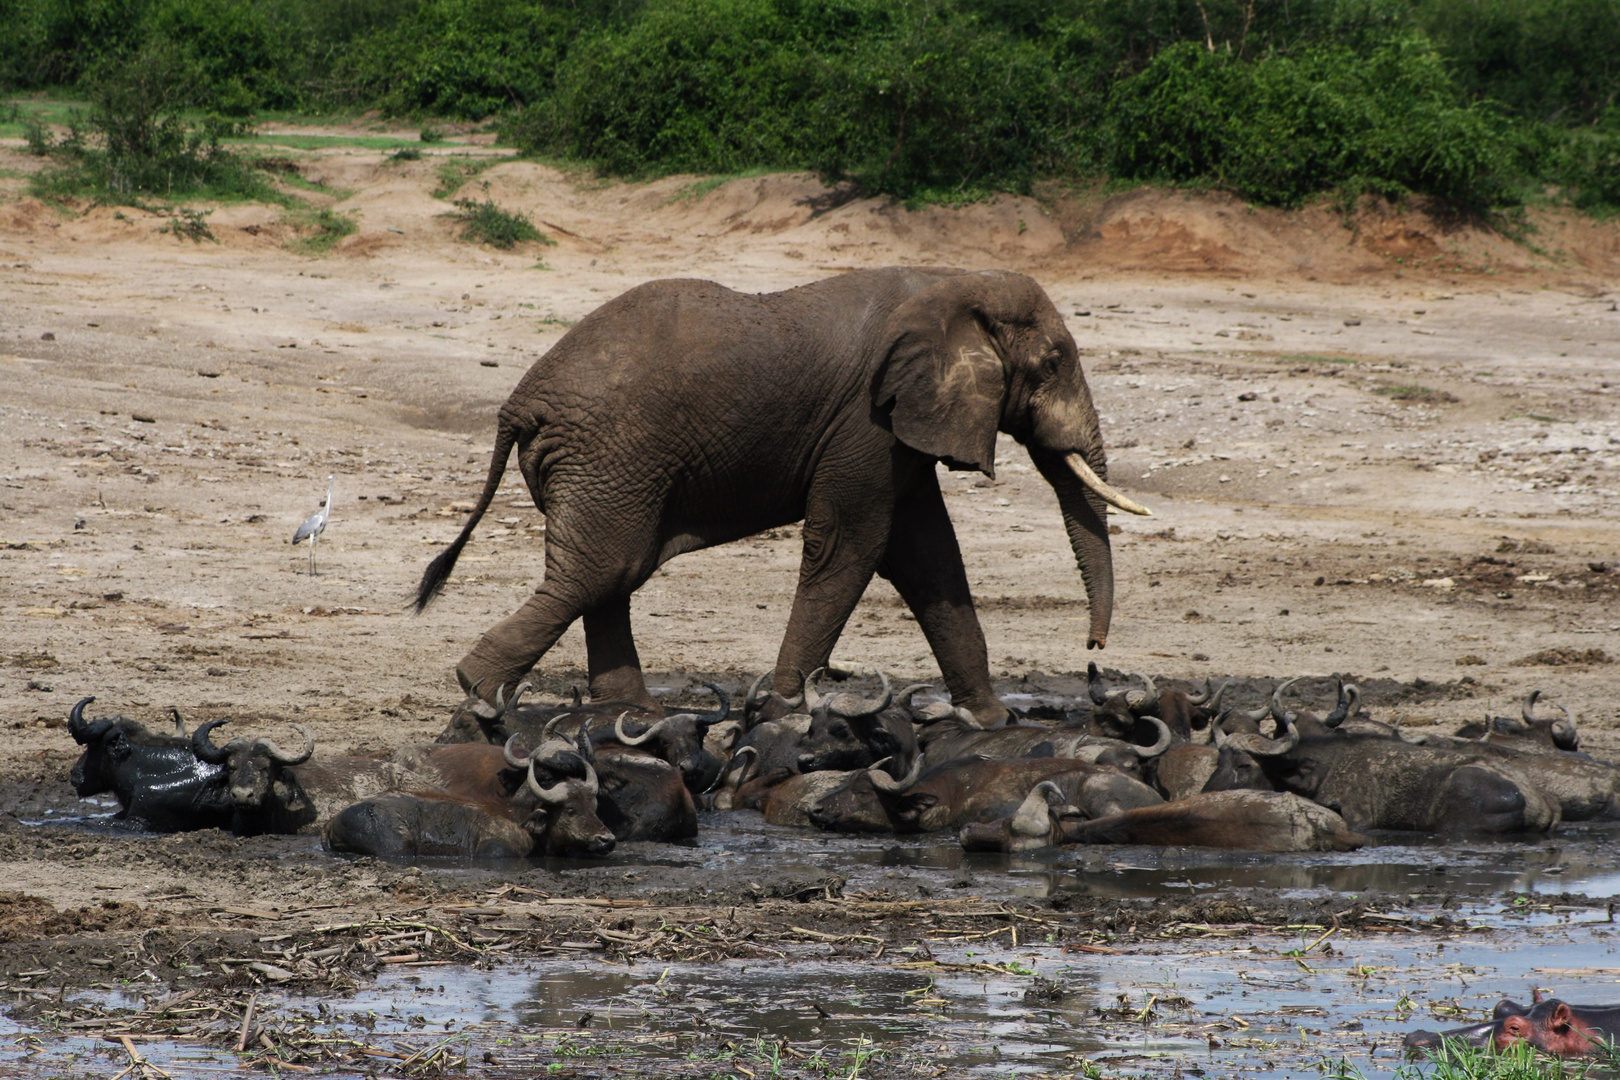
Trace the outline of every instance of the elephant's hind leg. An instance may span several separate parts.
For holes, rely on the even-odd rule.
[[[511,690],[583,612],[578,601],[551,591],[543,584],[517,611],[488,630],[457,666],[457,675],[463,689],[492,701],[502,687],[510,697]]]
[[[651,703],[640,677],[639,664],[629,626],[629,596],[657,566],[650,542],[638,542],[653,530],[593,521],[574,527],[559,513],[552,514],[547,547],[545,580],[520,609],[487,631],[457,666],[461,686],[492,702],[499,687],[512,688],[556,642],[576,618],[585,617],[593,697],[611,689],[622,700]],[[612,536],[616,531],[631,538],[613,550],[607,544],[583,545],[574,538]]]

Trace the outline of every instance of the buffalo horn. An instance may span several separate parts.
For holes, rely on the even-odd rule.
[[[903,793],[916,782],[922,772],[922,755],[915,755],[910,768],[904,777],[896,781],[882,767],[892,761],[892,756],[883,759],[869,767],[867,771],[871,782],[877,790],[895,794]]]
[[[499,719],[516,706],[522,697],[533,688],[533,683],[526,679],[516,686],[510,700],[502,701],[502,688],[498,688],[497,692],[496,715],[495,719]]]
[[[1322,722],[1325,727],[1334,728],[1340,726],[1349,714],[1349,698],[1346,692],[1346,685],[1342,677],[1336,676],[1337,688],[1337,698],[1335,708],[1330,713],[1323,717]]]
[[[736,787],[747,781],[749,772],[758,765],[758,749],[751,744],[738,749],[727,764],[726,775],[727,780],[733,778],[731,786]],[[740,760],[742,765],[737,765]]]
[[[593,798],[599,794],[600,787],[598,778],[591,761],[587,759],[584,763],[586,776],[584,781],[587,795]]]
[[[1065,462],[1078,479],[1110,505],[1129,513],[1144,516],[1152,516],[1151,510],[1118,492],[1101,479],[1078,452],[1070,452],[1064,458]]]
[[[171,706],[171,713],[174,724],[174,733],[175,737],[182,739],[186,738],[187,734],[182,716],[178,708]]]
[[[565,712],[555,716],[543,726],[538,744],[543,745],[548,741],[556,736],[556,727],[564,720],[568,718],[573,714]]]
[[[1543,692],[1539,689],[1535,689],[1530,691],[1524,699],[1522,706],[1522,716],[1526,724],[1534,724],[1534,720],[1533,711],[1534,705]]]
[[[1218,717],[1214,724],[1214,740],[1217,748],[1231,747],[1248,753],[1254,756],[1277,756],[1288,753],[1299,743],[1299,731],[1292,723],[1293,713],[1284,713],[1279,723],[1280,735],[1275,738],[1268,738],[1262,735],[1247,733],[1228,736],[1220,726],[1220,721],[1226,714]]]
[[[1213,714],[1219,712],[1220,702],[1231,682],[1230,678],[1211,691],[1212,679],[1207,677],[1202,693],[1194,694],[1189,693],[1188,699],[1191,704]]]
[[[624,746],[639,746],[649,741],[662,731],[669,722],[667,718],[658,721],[645,729],[641,735],[632,737],[625,731],[624,724],[625,719],[629,715],[627,711],[620,714],[615,722],[614,731],[616,737]]]
[[[1282,694],[1296,682],[1300,681],[1303,676],[1296,676],[1275,687],[1270,698],[1269,709],[1270,714],[1279,724],[1283,723],[1283,719],[1286,709],[1282,701]],[[1253,717],[1257,722],[1262,717]]]
[[[105,719],[89,722],[83,721],[83,709],[95,700],[94,696],[84,698],[76,703],[71,709],[68,725],[70,733],[78,744],[86,744],[99,741],[113,726],[113,721]]]
[[[521,733],[515,733],[509,737],[503,747],[503,754],[508,765],[514,768],[525,768],[529,763],[532,757],[532,752],[529,756],[518,757],[514,751],[514,745],[521,736]]]
[[[816,681],[825,671],[825,667],[817,667],[808,677],[803,680],[802,687],[802,693],[806,705],[812,711],[819,709],[825,700],[815,685]]]
[[[227,761],[229,754],[227,750],[212,743],[210,736],[212,730],[228,722],[226,718],[203,723],[192,734],[192,748],[197,757],[203,761],[212,764],[222,764]]]
[[[1127,696],[1127,705],[1133,714],[1156,703],[1159,696],[1156,685],[1149,675],[1138,673],[1133,673],[1133,677],[1141,679],[1144,685],[1143,697],[1134,705],[1130,704],[1129,696]]]
[[[561,805],[567,801],[567,786],[570,781],[566,778],[561,780],[550,788],[542,788],[536,779],[533,759],[529,763],[525,786],[541,803],[549,805]]]
[[[1156,757],[1164,753],[1172,743],[1172,735],[1167,725],[1160,719],[1156,717],[1139,717],[1138,719],[1148,721],[1158,729],[1158,736],[1155,743],[1147,747],[1131,745],[1131,749],[1141,760]]]
[[[727,720],[731,710],[731,698],[721,687],[713,683],[707,682],[702,684],[716,695],[720,706],[717,714],[698,718],[697,725],[700,731],[704,731],[709,727]]]
[[[913,704],[912,699],[915,694],[927,690],[935,689],[931,684],[910,684],[894,697],[908,713],[913,711]]]
[[[594,760],[594,750],[587,724],[582,724],[576,734],[575,743],[576,750],[580,758],[589,767]]]
[[[309,760],[315,750],[315,741],[313,736],[305,726],[295,723],[289,725],[303,736],[305,745],[300,753],[286,751],[270,740],[263,738],[256,740],[257,747],[262,749],[272,761],[284,766],[296,766]]]
[[[764,698],[760,696],[760,690],[767,679],[772,676],[773,672],[768,670],[762,673],[751,683],[745,696],[745,702],[751,706],[763,703]]]
[[[1096,662],[1088,662],[1087,677],[1089,698],[1094,706],[1103,706],[1109,698],[1102,680],[1100,670]]]
[[[879,675],[882,691],[879,697],[871,699],[856,699],[857,704],[852,707],[841,707],[836,704],[837,700],[847,695],[837,695],[829,704],[829,712],[845,719],[851,719],[874,715],[889,707],[894,697],[890,681],[886,673],[879,671]]]
[[[575,708],[583,706],[583,695],[580,687],[576,684],[571,687],[571,703]]]
[[[1271,714],[1271,705],[1268,700],[1261,708],[1250,711],[1231,709],[1227,710],[1244,719],[1257,723]]]
[[[500,714],[495,707],[484,701],[478,693],[483,681],[481,678],[471,686],[464,704],[480,720],[491,721],[497,718]],[[497,700],[501,699],[501,688],[497,689]]]

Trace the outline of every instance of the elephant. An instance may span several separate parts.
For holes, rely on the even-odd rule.
[[[1054,491],[1091,606],[1088,648],[1105,646],[1115,589],[1105,507],[1150,513],[1108,485],[1105,446],[1076,345],[1051,301],[1034,279],[1014,272],[895,267],[852,272],[775,293],[745,294],[696,278],[656,280],[636,287],[589,313],[527,371],[500,410],[485,487],[459,534],[425,569],[414,600],[419,613],[440,590],[497,491],[513,448],[529,491],[547,521],[544,580],[516,612],[489,629],[457,665],[461,687],[490,701],[533,667],[577,617],[584,620],[591,697],[659,708],[644,684],[630,621],[630,596],[669,558],[803,520],[800,580],[772,677],[780,700],[797,696],[805,675],[822,667],[874,573],[889,579],[918,620],[953,699],[985,724],[1010,715],[991,688],[986,645],[935,466],[994,475],[997,431],[1019,440]]]

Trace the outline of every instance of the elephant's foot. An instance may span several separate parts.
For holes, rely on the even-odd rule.
[[[986,692],[981,695],[963,695],[959,701],[953,694],[953,703],[970,711],[981,727],[989,728],[999,726],[1007,721],[1012,715],[1010,711],[993,693]]]
[[[456,670],[457,677],[463,690],[492,704],[496,702],[498,691],[504,699],[510,699],[515,687],[533,667],[533,661],[526,662],[503,655],[497,650],[489,647],[487,638],[478,643],[459,663]]]
[[[654,716],[664,716],[664,708],[647,690],[641,671],[638,667],[621,667],[610,671],[592,674],[589,685],[590,698],[594,702],[621,702],[641,706]]]

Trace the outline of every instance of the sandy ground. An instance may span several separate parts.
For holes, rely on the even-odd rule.
[[[15,816],[72,807],[65,711],[86,694],[102,709],[159,721],[168,709],[286,735],[285,720],[309,724],[327,754],[429,741],[457,701],[452,666],[480,632],[519,604],[542,571],[543,525],[514,471],[440,601],[417,618],[404,605],[428,558],[453,536],[486,471],[495,410],[523,371],[586,312],[640,281],[679,274],[765,292],[857,267],[920,262],[1024,270],[1045,285],[1081,346],[1110,447],[1111,479],[1155,510],[1153,519],[1116,518],[1117,608],[1105,664],[1175,678],[1345,674],[1408,691],[1373,701],[1378,718],[1450,726],[1489,711],[1514,715],[1525,691],[1542,687],[1577,713],[1587,746],[1620,749],[1614,661],[1620,650],[1620,227],[1531,213],[1527,243],[1409,209],[1281,214],[1218,196],[1081,191],[916,213],[789,176],[626,185],[570,176],[531,162],[498,162],[460,191],[529,212],[556,244],[502,252],[458,241],[431,155],[411,164],[349,149],[291,155],[360,226],[327,257],[297,255],[276,207],[220,206],[208,219],[219,243],[177,241],[156,214],[104,206],[66,213],[23,197],[23,175],[38,163],[0,149],[0,361],[0,721],[9,751],[0,763],[0,882],[65,909],[114,897],[146,904],[137,920],[183,918],[205,904],[261,906],[276,876],[231,838],[150,840],[133,861],[63,830],[38,840]],[[992,666],[1010,692],[1039,690],[1084,669],[1085,598],[1050,493],[1013,442],[1003,439],[998,480],[951,473],[942,477],[990,644]],[[635,597],[637,643],[654,682],[681,695],[704,673],[738,684],[772,663],[796,581],[799,537],[793,527],[675,560]],[[847,629],[834,661],[911,680],[938,677],[921,635],[891,589],[875,582]],[[377,871],[303,871],[281,900],[295,906],[375,897]],[[576,627],[542,663],[549,692],[583,679],[584,641]],[[313,575],[292,530],[316,508],[335,475],[333,515]]]

